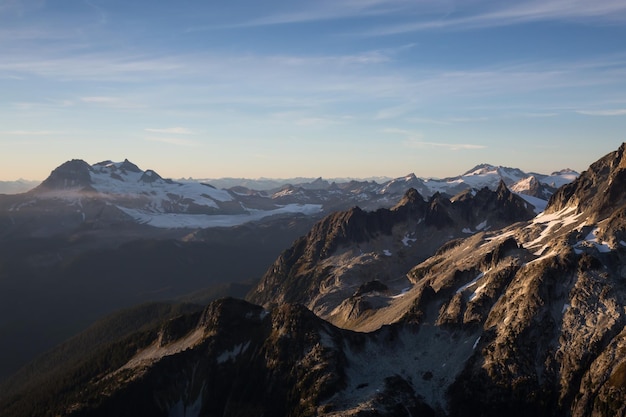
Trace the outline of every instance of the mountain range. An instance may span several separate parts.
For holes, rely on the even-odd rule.
[[[21,179],[13,181],[0,181],[0,194],[13,194],[22,193],[27,191],[37,186],[41,181],[36,181]]]
[[[315,223],[270,263],[249,288],[246,299],[224,298],[203,306],[159,307],[161,320],[149,320],[144,308],[134,328],[108,337],[101,328],[113,328],[106,320],[92,333],[89,352],[80,349],[87,337],[76,337],[11,378],[0,396],[0,407],[7,415],[138,416],[209,416],[213,415],[366,416],[613,416],[626,415],[626,196],[626,147],[625,143],[578,175],[567,170],[547,178],[501,167],[479,166],[454,180],[423,180],[411,175],[382,184],[364,183],[357,197],[378,206],[374,211],[354,206],[355,201],[324,204],[315,199],[343,188],[319,180],[314,188],[287,186],[275,192],[284,204],[321,204]],[[105,191],[96,178],[122,168],[109,162],[94,176],[89,165],[80,165],[89,176],[59,176],[35,189],[27,198],[39,193],[108,194],[110,204],[126,215],[117,191]],[[206,207],[226,211],[228,202],[238,201],[244,211],[253,205],[236,199],[235,194],[270,199],[275,195],[240,188],[202,193],[194,200],[167,208],[151,206],[154,211],[180,215],[207,198]],[[179,185],[139,170],[136,182]],[[149,212],[143,200],[131,209]],[[201,241],[206,230],[192,234]],[[137,310],[124,317],[139,317]]]
[[[153,170],[143,170],[128,160],[121,162],[104,161],[91,165],[81,160],[71,160],[58,167],[39,185],[26,193],[0,196],[0,210],[3,222],[0,230],[5,233],[30,234],[37,236],[50,236],[78,228],[100,228],[129,223],[169,229],[190,229],[233,226],[273,216],[300,214],[320,216],[357,205],[366,210],[393,206],[408,188],[413,188],[426,198],[438,193],[453,196],[464,190],[487,188],[494,190],[501,181],[536,207],[537,212],[542,211],[550,195],[560,186],[576,178],[579,174],[570,170],[563,170],[550,175],[528,174],[518,169],[482,164],[459,176],[443,179],[421,179],[413,174],[381,183],[370,181],[329,182],[320,178],[304,183],[286,184],[272,190],[254,190],[240,185],[225,189],[219,189],[207,183],[190,180],[166,180]],[[31,221],[39,213],[53,210],[58,217],[55,223]]]

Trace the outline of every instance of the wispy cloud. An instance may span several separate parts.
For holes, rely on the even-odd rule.
[[[406,137],[403,143],[404,146],[411,148],[426,149],[441,148],[453,151],[466,150],[474,150],[487,148],[486,146],[477,144],[455,143],[445,143],[424,141],[422,133],[399,128],[386,128],[381,131],[383,133],[396,134],[401,135]]]
[[[397,134],[404,135],[417,136],[421,136],[421,134],[404,129],[398,128],[385,128],[380,131],[383,133]]]
[[[389,62],[391,53],[389,50],[374,50],[360,53],[340,55],[325,55],[317,56],[313,55],[309,56],[268,56],[268,60],[281,66],[334,66],[358,65],[375,64]]]
[[[407,117],[409,118],[405,118],[405,121],[410,123],[421,124],[428,124],[444,126],[446,125],[450,125],[451,123],[447,121],[432,118],[418,117]]]
[[[5,0],[0,3],[0,15],[4,14],[21,15],[29,11],[35,10],[41,8],[45,5],[45,0]]]
[[[10,73],[14,75],[32,75],[64,81],[87,80],[110,81],[136,81],[175,78],[174,74],[179,75],[186,75],[187,60],[183,57],[153,57],[132,55],[121,52],[101,53],[88,53],[76,51],[69,47],[69,50],[49,51],[45,48],[36,49],[30,48],[16,53],[12,53],[0,63],[0,72]],[[197,58],[192,61],[197,63]]]
[[[64,133],[59,131],[37,130],[10,130],[6,131],[0,131],[1,135],[24,136],[42,136],[57,135]]]
[[[439,119],[419,117],[408,117],[403,120],[406,122],[420,125],[425,124],[444,126],[447,126],[457,124],[488,122],[493,120],[506,119],[531,118],[547,118],[559,116],[559,113],[555,112],[515,112],[500,114],[494,114],[495,109],[491,108],[489,109],[480,109],[484,112],[491,112],[491,116],[464,116],[446,117]],[[477,109],[466,109],[475,111]]]
[[[88,97],[82,97],[80,100],[83,102],[89,103],[106,104],[110,104],[115,103],[119,101],[119,98],[115,97],[99,96],[92,96]]]
[[[419,6],[414,9],[418,12],[412,15],[415,21],[408,23],[390,25],[367,31],[365,35],[390,35],[411,32],[438,29],[447,29],[456,30],[506,26],[516,24],[551,20],[556,21],[569,21],[574,20],[616,22],[626,22],[626,3],[620,0],[608,0],[600,2],[591,2],[583,0],[525,0],[508,3],[491,0],[486,0],[475,2],[466,2],[458,0],[451,2],[453,12],[444,16],[432,17],[428,19],[420,18]]]
[[[620,20],[626,17],[626,4],[620,0],[606,0],[599,2],[591,2],[584,0],[531,0],[515,2],[513,6],[500,9],[484,15],[489,20],[505,19],[519,22],[546,20],[565,20],[581,18],[602,18],[612,20]],[[502,4],[499,2],[494,2],[494,4]]]
[[[438,1],[424,0],[418,2],[407,0],[344,0],[340,2],[327,0],[319,0],[314,2],[290,2],[278,12],[250,19],[243,22],[221,25],[196,26],[189,28],[188,32],[230,28],[278,25],[346,19],[368,19],[374,16],[384,16],[390,19],[396,19],[395,23],[367,31],[366,35],[387,35],[437,29],[449,29],[454,30],[504,26],[516,24],[550,20],[557,21],[567,21],[576,20],[608,22],[626,21],[626,4],[621,0],[606,0],[593,2],[586,0],[521,0],[513,2],[505,2],[493,0],[479,0],[470,2],[461,0]]]
[[[106,96],[88,96],[79,98],[80,102],[95,105],[99,105],[114,108],[128,109],[131,108],[140,108],[144,106],[134,102],[122,97]]]
[[[214,55],[205,53],[174,57],[130,57],[121,52],[112,52],[102,55],[81,55],[55,60],[39,61],[34,54],[20,61],[14,55],[8,61],[0,61],[0,75],[5,71],[17,76],[52,78],[61,82],[68,80],[81,80],[111,83],[106,95],[92,94],[93,90],[74,93],[71,98],[75,103],[123,109],[164,107],[171,108],[185,104],[187,109],[218,109],[221,103],[236,111],[243,108],[274,112],[278,110],[309,108],[317,111],[306,116],[318,118],[337,110],[338,103],[353,103],[352,110],[370,102],[369,116],[379,120],[399,118],[423,117],[435,124],[455,123],[444,119],[437,120],[427,111],[422,115],[415,114],[416,109],[434,108],[440,103],[454,98],[453,106],[475,105],[490,97],[507,97],[507,101],[519,103],[532,93],[562,90],[582,92],[585,87],[593,96],[587,95],[586,100],[596,100],[602,91],[595,87],[621,85],[625,75],[615,71],[616,57],[607,57],[604,65],[601,58],[593,59],[593,69],[580,62],[529,62],[512,65],[496,65],[462,71],[443,68],[418,68],[408,71],[394,63],[393,51],[376,50],[343,55],[315,56],[296,55],[270,56],[243,54]],[[538,107],[533,103],[533,112],[540,112],[548,107],[557,108],[565,104],[581,107],[586,104],[573,102],[568,98],[562,103],[555,101],[563,95],[554,95],[553,102],[544,102]],[[157,82],[161,87],[158,95],[148,87]],[[375,109],[381,103],[394,103],[387,107]],[[56,96],[56,101],[68,98]],[[125,63],[116,66],[110,62]],[[355,71],[345,66],[355,66]]]
[[[341,122],[328,115],[347,109],[361,119],[367,117],[377,122],[396,119],[441,125],[485,120],[465,117],[488,115],[495,119],[506,110],[496,107],[503,102],[520,104],[521,111],[548,112],[565,104],[572,106],[571,111],[588,106],[592,108],[610,107],[589,104],[610,89],[623,83],[624,56],[597,57],[584,62],[532,61],[486,64],[465,69],[455,65],[434,67],[414,61],[418,51],[405,52],[415,47],[411,44],[367,50],[342,49],[342,53],[310,53],[306,51],[290,54],[204,50],[145,52],[139,53],[126,49],[91,48],[62,50],[61,42],[56,50],[48,51],[45,44],[33,49],[19,48],[0,61],[0,75],[57,83],[52,86],[60,91],[72,80],[75,91],[49,95],[60,101],[68,97],[77,106],[128,109],[141,108],[153,110],[174,109],[182,114],[226,114],[233,117],[263,117],[290,109],[304,110],[301,115],[284,122],[304,126],[321,126]],[[341,13],[377,13],[386,10],[385,1],[349,1]],[[486,103],[497,102],[493,113],[466,111],[469,106]],[[332,2],[322,2],[319,17],[332,13]],[[180,131],[145,131],[149,133],[172,136],[185,135]],[[392,1],[393,8],[408,7],[413,1]],[[495,10],[499,4],[488,2],[476,3]],[[538,92],[548,98],[540,100],[530,96]],[[574,94],[589,102],[570,99]],[[293,7],[309,7],[306,2]],[[151,129],[174,129],[160,127],[152,125]],[[32,97],[21,97],[25,104]],[[457,8],[463,5],[447,2]],[[441,114],[460,117],[445,118]],[[612,95],[619,95],[620,87]],[[432,10],[439,10],[431,3]]]
[[[86,0],[85,0],[85,4],[89,6],[96,14],[98,17],[98,22],[101,24],[106,24],[108,21],[108,16],[104,9],[90,1]]]
[[[156,55],[140,55],[122,51],[113,51],[98,53],[89,53],[71,48],[67,50],[50,51],[45,48],[24,48],[17,52],[7,53],[7,58],[0,61],[0,76],[18,77],[24,79],[34,76],[61,81],[133,82],[139,84],[174,82],[182,80],[212,80],[216,83],[226,80],[242,82],[242,76],[246,75],[249,82],[265,76],[275,83],[278,72],[285,74],[307,73],[321,75],[319,71],[333,73],[339,71],[345,72],[346,67],[363,68],[390,63],[398,53],[412,46],[408,45],[398,48],[381,49],[341,54],[281,54],[259,54],[243,53],[237,54],[202,52],[182,54],[171,53]]]
[[[554,112],[522,112],[520,113],[515,113],[508,116],[511,117],[533,118],[548,118],[555,117],[559,116],[560,113]]]
[[[443,148],[451,151],[468,150],[472,150],[483,149],[487,147],[483,145],[473,144],[462,144],[446,143],[428,142],[417,140],[408,140],[404,142],[405,146],[412,148],[417,148],[421,149],[428,148]]]
[[[286,111],[284,112],[277,112],[270,115],[271,120],[277,123],[282,124],[292,125],[306,127],[313,127],[317,128],[331,126],[346,122],[349,118],[349,117],[337,115],[328,116],[323,114],[314,113],[305,111]]]
[[[480,116],[478,117],[451,117],[449,120],[454,123],[472,123],[488,121],[489,119],[488,117]]]
[[[397,13],[411,7],[415,3],[409,0],[343,0],[339,2],[331,0],[319,0],[313,2],[307,1],[299,2],[295,1],[286,3],[280,12],[250,19],[243,22],[220,26],[222,28],[233,28],[290,24],[308,22],[370,17]],[[421,6],[440,9],[440,2],[429,0],[421,1]],[[194,31],[213,29],[217,26],[196,26],[187,30]]]
[[[378,110],[374,117],[375,120],[384,120],[397,118],[405,115],[409,113],[415,109],[413,103],[407,103],[400,105],[386,108]]]
[[[183,127],[172,127],[170,128],[148,128],[144,129],[145,131],[153,133],[166,134],[173,134],[192,135],[196,133],[187,128]]]
[[[187,138],[183,138],[169,135],[183,135],[187,136],[197,134],[189,128],[177,126],[179,127],[161,128],[144,128],[146,132],[157,134],[159,136],[149,136],[144,138],[145,141],[164,143],[177,146],[192,147],[199,146],[200,142]]]
[[[156,136],[154,137],[145,137],[144,140],[151,142],[155,142],[162,143],[179,146],[190,147],[195,147],[201,145],[197,141],[193,141],[186,138],[182,138],[162,136]]]
[[[625,116],[626,114],[626,109],[608,109],[604,110],[579,110],[575,112],[577,113],[592,116]]]
[[[303,117],[295,121],[295,124],[299,126],[314,127],[319,127],[331,125],[336,123],[335,121],[327,118],[319,117]]]

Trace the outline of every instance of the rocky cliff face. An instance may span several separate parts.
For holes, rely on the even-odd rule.
[[[467,191],[451,199],[436,193],[428,202],[414,189],[409,190],[399,203],[391,209],[381,209],[374,212],[365,212],[356,207],[348,211],[332,214],[316,224],[308,235],[301,238],[277,260],[264,276],[256,289],[249,294],[248,300],[269,307],[286,302],[304,304],[318,315],[342,327],[364,330],[374,330],[373,322],[362,319],[374,311],[389,304],[391,300],[406,291],[413,283],[405,276],[412,266],[430,256],[446,241],[487,229],[526,220],[533,216],[532,207],[516,196],[502,182],[495,192],[485,188],[479,191]]]
[[[610,153],[594,163],[585,171],[581,175],[578,180],[562,187],[550,199],[546,212],[555,212],[567,207],[576,207],[577,212],[589,212],[593,217],[604,218],[626,201],[626,148],[626,144],[622,144],[618,150]]]

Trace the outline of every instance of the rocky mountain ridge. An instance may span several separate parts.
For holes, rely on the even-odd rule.
[[[133,224],[161,228],[198,228],[232,226],[276,216],[306,215],[320,218],[324,215],[336,211],[345,210],[355,205],[367,210],[393,206],[409,188],[414,188],[427,198],[437,193],[451,196],[466,190],[488,188],[495,190],[500,180],[537,207],[543,205],[537,199],[547,200],[555,189],[553,184],[571,181],[578,175],[572,171],[565,171],[551,175],[527,174],[517,169],[482,164],[460,176],[440,180],[418,178],[413,174],[381,183],[370,181],[329,182],[320,178],[308,182],[284,185],[271,190],[263,191],[237,186],[226,189],[219,189],[207,183],[188,180],[165,179],[153,170],[143,170],[128,160],[121,162],[104,161],[91,165],[81,160],[71,160],[54,169],[49,177],[38,186],[24,194],[0,196],[0,225],[14,233],[30,233],[36,235],[63,233],[79,228],[99,228]],[[41,213],[52,213],[57,217],[51,224],[39,224],[45,220]]]
[[[317,223],[309,233],[295,242],[292,248],[285,251],[262,278],[257,288],[249,294],[248,299],[267,308],[284,303],[301,303],[323,318],[338,326],[361,330],[371,330],[372,321],[362,319],[376,306],[381,306],[400,296],[411,284],[406,275],[411,267],[431,256],[445,243],[453,239],[493,228],[497,228],[534,217],[534,211],[524,200],[510,192],[502,181],[495,192],[485,188],[477,192],[467,191],[451,199],[435,193],[427,202],[415,189],[410,189],[399,203],[391,209],[380,209],[374,212],[365,212],[356,207],[346,212],[338,212]]]

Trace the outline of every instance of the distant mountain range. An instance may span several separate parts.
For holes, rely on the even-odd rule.
[[[40,235],[58,233],[62,228],[85,227],[99,227],[127,222],[161,228],[184,228],[191,229],[222,226],[232,226],[269,217],[299,214],[319,216],[356,205],[367,210],[393,206],[409,188],[413,188],[426,198],[438,193],[451,197],[467,189],[479,190],[485,187],[495,191],[500,181],[525,198],[539,212],[543,210],[549,197],[558,187],[575,179],[579,175],[576,171],[564,170],[548,175],[524,172],[518,169],[482,164],[456,177],[441,179],[421,179],[412,174],[380,183],[369,181],[330,182],[321,178],[310,181],[283,185],[272,189],[260,190],[240,185],[219,189],[210,184],[191,180],[166,180],[153,170],[143,170],[128,160],[121,162],[104,161],[91,165],[81,160],[71,160],[56,168],[40,185],[23,194],[0,196],[0,210],[10,214],[10,229],[25,227]],[[56,226],[42,225],[37,231],[28,214],[47,210],[53,207],[57,215]]]
[[[324,181],[327,183],[348,183],[352,181],[363,182],[374,182],[381,184],[391,180],[391,177],[377,176],[376,177],[360,178],[331,178],[311,177],[277,178],[259,178],[255,179],[247,178],[212,178],[200,179],[188,178],[187,181],[194,181],[208,183],[217,188],[226,189],[237,187],[244,187],[250,189],[261,191],[269,191],[278,189],[289,184],[309,184]]]
[[[34,181],[28,180],[21,179],[13,181],[0,181],[0,194],[13,194],[22,193],[27,191],[39,185],[41,181]]]
[[[62,346],[15,377],[0,405],[7,416],[46,415],[91,416],[259,416],[414,416],[455,417],[538,416],[605,417],[626,415],[626,144],[595,162],[577,178],[552,192],[541,214],[521,195],[509,190],[516,186],[540,189],[546,179],[492,166],[480,166],[452,181],[439,182],[426,197],[415,187],[407,189],[392,207],[368,211],[355,207],[327,215],[277,257],[246,297],[247,301],[227,298],[214,301],[205,308],[155,306],[124,313],[124,323],[134,317],[137,322],[122,335],[108,336],[107,330],[123,319],[119,315]],[[423,182],[413,176],[387,183],[387,193],[400,184]],[[465,190],[450,197],[440,189],[465,184]],[[90,353],[64,357],[62,352],[80,352],[79,346],[89,346]],[[488,188],[493,173],[499,177],[494,189]],[[165,319],[157,323],[154,313]]]
[[[399,178],[381,177],[357,178],[312,178],[302,177],[286,179],[280,179],[262,178],[258,179],[236,178],[212,178],[194,181],[209,183],[217,188],[227,189],[237,187],[242,187],[262,191],[270,191],[278,189],[286,185],[297,185],[307,188],[318,189],[328,187],[333,183],[342,184],[354,182],[361,183],[365,182],[369,183],[374,182],[383,186],[388,183],[401,181],[403,179],[419,178],[412,174]],[[578,176],[577,172],[569,169],[565,169],[553,173],[549,175],[533,173],[526,173],[519,169],[487,164],[480,164],[461,175],[440,179],[421,177],[422,182],[430,182],[432,186],[437,183],[448,183],[451,187],[453,183],[463,182],[463,177],[472,175],[493,176],[502,178],[509,186],[523,178],[534,177],[544,184],[557,188],[565,183],[570,182]],[[431,195],[437,188],[433,187],[427,195]],[[471,180],[465,183],[471,186]],[[475,184],[480,187],[481,183]],[[494,186],[492,180],[490,185]]]
[[[482,164],[456,177],[439,180],[418,178],[414,175],[383,181],[328,181],[321,178],[281,185],[268,190],[259,190],[238,185],[225,189],[200,181],[167,179],[150,169],[142,169],[130,161],[104,161],[94,164],[72,159],[54,169],[47,179],[25,193],[0,195],[0,304],[8,313],[0,316],[0,338],[14,339],[15,345],[0,347],[0,380],[25,361],[62,340],[103,315],[120,308],[151,300],[164,301],[197,291],[208,296],[193,296],[194,300],[208,301],[216,295],[241,295],[244,288],[256,282],[281,251],[327,215],[358,207],[363,211],[394,208],[412,186],[421,197],[434,202],[428,219],[451,217],[456,226],[451,233],[442,233],[432,240],[432,248],[452,236],[459,237],[474,231],[505,224],[497,221],[482,225],[489,216],[478,217],[465,207],[482,202],[484,210],[491,209],[493,196],[501,181],[525,199],[524,212],[541,212],[557,185],[574,179],[578,174],[568,170],[549,175],[527,174],[517,169]],[[45,331],[55,322],[72,322],[58,331]],[[44,315],[27,307],[34,304],[50,311]],[[20,330],[25,322],[34,331],[25,333]],[[177,278],[175,271],[179,271],[185,278]],[[85,286],[85,275],[91,285]]]

